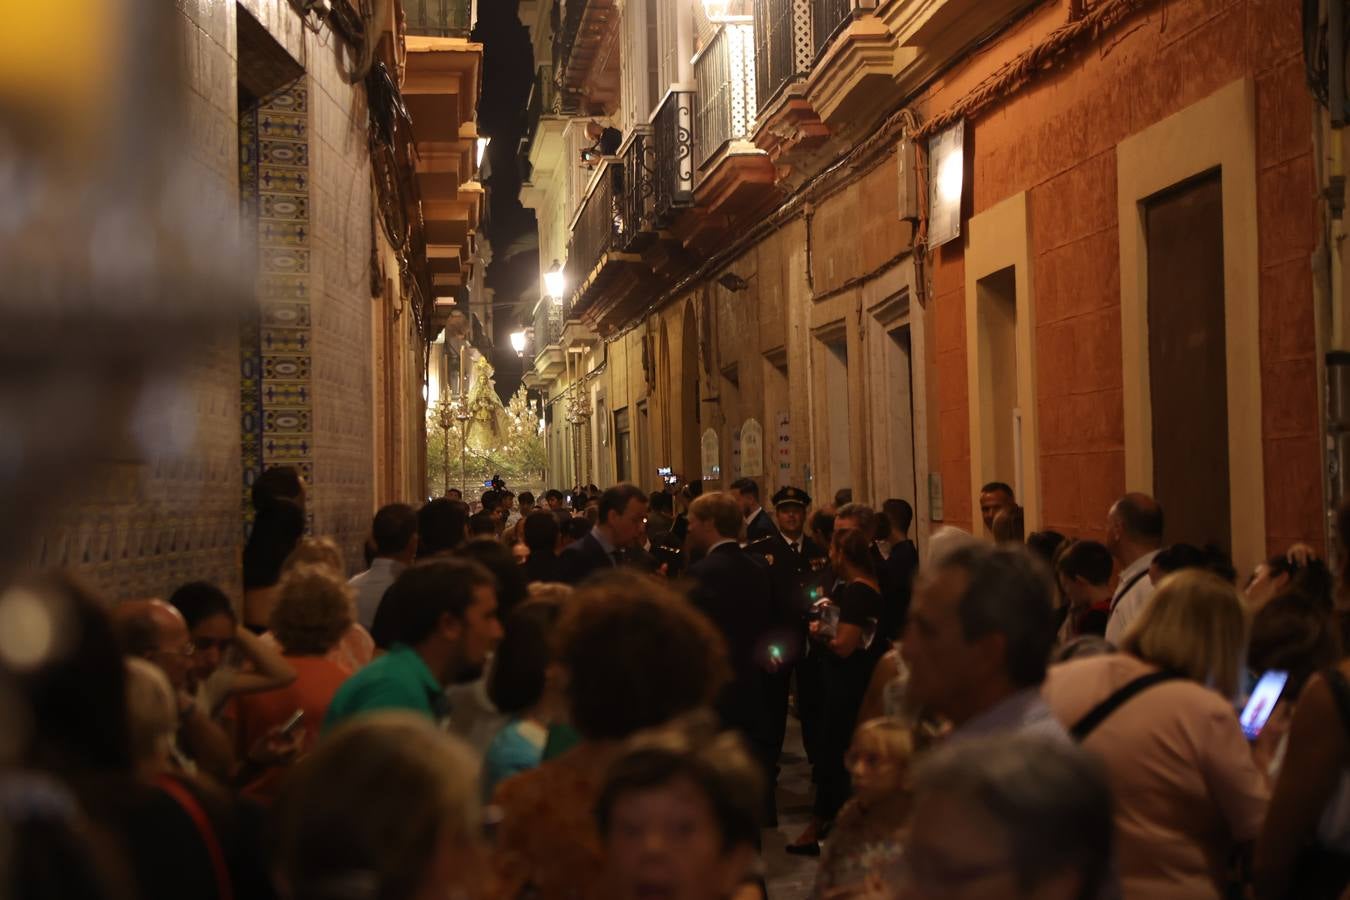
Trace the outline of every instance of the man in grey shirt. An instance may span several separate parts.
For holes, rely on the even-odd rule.
[[[357,621],[368,630],[372,628],[376,612],[386,590],[415,558],[418,546],[418,517],[412,507],[406,504],[390,504],[381,508],[374,517],[372,527],[372,539],[377,553],[369,569],[353,577],[349,583],[355,592]]]
[[[1050,580],[1045,567],[1022,546],[978,544],[962,544],[947,555],[932,560],[918,580],[903,643],[903,654],[910,671],[908,690],[917,706],[950,721],[954,727],[950,740],[961,740],[982,735],[1031,732],[1067,741],[1068,735],[1039,694],[1054,638]]]

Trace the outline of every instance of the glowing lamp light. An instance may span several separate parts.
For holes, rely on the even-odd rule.
[[[960,236],[965,167],[964,150],[964,122],[960,122],[931,138],[929,146],[930,196],[929,247],[940,246]]]
[[[429,397],[429,386],[425,381],[422,386],[422,398],[424,403],[428,401]]]
[[[518,355],[523,354],[526,346],[526,335],[524,331],[517,331],[510,334],[510,342],[513,349]]]
[[[555,301],[560,303],[563,298],[566,285],[565,278],[561,265],[555,260],[552,267],[543,274],[546,294]]]
[[[709,20],[716,21],[727,16],[729,3],[728,0],[703,0],[703,5],[705,13]]]
[[[478,138],[476,144],[476,167],[481,168],[485,153],[490,142],[490,138]]]

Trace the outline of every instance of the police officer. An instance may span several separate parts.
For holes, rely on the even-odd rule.
[[[747,545],[747,550],[762,556],[769,566],[774,588],[776,630],[769,649],[778,670],[766,675],[764,693],[776,746],[781,749],[786,730],[790,684],[794,668],[798,674],[798,701],[803,723],[803,737],[809,756],[813,747],[815,715],[820,698],[815,669],[810,663],[801,665],[806,646],[805,615],[815,597],[822,596],[834,580],[826,550],[804,533],[806,512],[812,500],[804,490],[790,486],[779,489],[772,497],[776,527],[772,533]]]

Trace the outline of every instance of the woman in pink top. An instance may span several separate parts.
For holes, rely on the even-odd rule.
[[[305,751],[314,745],[332,697],[351,673],[332,658],[332,651],[352,623],[352,593],[347,583],[324,566],[302,565],[289,571],[281,582],[278,602],[272,612],[269,626],[298,677],[286,688],[240,696],[237,703],[237,730],[240,747],[251,747],[258,737],[290,721],[297,711],[304,712],[298,728],[305,736],[301,746]],[[286,769],[274,766],[248,786],[248,792],[257,798],[270,799]]]
[[[1245,619],[1235,588],[1208,573],[1186,570],[1166,579],[1124,639],[1120,653],[1076,660],[1051,668],[1042,693],[1061,723],[1071,730],[1100,704],[1132,681],[1164,669],[1179,677],[1149,685],[1116,708],[1082,739],[1083,745],[1103,758],[1114,793],[1120,877],[1125,898],[1171,899],[1220,898],[1234,849],[1247,850],[1260,831],[1269,798],[1265,761],[1255,758],[1269,753],[1270,739],[1248,747],[1234,708],[1245,638]]]

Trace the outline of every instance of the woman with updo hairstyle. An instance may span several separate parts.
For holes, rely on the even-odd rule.
[[[275,728],[288,724],[298,711],[304,714],[291,731],[302,736],[301,749],[314,745],[331,700],[350,672],[333,658],[333,652],[353,623],[352,588],[325,566],[309,565],[291,569],[282,580],[277,604],[272,613],[269,633],[277,641],[287,662],[295,670],[297,678],[285,688],[237,697],[237,744],[241,753]],[[249,785],[248,793],[261,799],[272,799],[286,767],[273,765]]]
[[[641,730],[660,726],[688,712],[709,707],[729,673],[721,633],[684,598],[651,577],[619,571],[576,592],[555,628],[553,660],[560,666],[571,723],[583,739],[578,746],[532,770],[501,783],[493,800],[502,813],[494,866],[504,896],[519,897],[525,892],[540,900],[595,896],[603,868],[603,848],[593,815],[608,766],[620,754],[623,741]]]
[[[348,572],[342,552],[334,540],[328,537],[303,537],[297,544],[284,563],[282,571],[283,579],[291,572],[301,567],[326,569],[333,577],[346,584]],[[340,638],[328,651],[329,659],[345,670],[349,676],[373,660],[376,647],[375,642],[370,633],[357,621],[354,595],[352,595],[352,610],[349,624]],[[270,635],[267,639],[275,641],[275,635]]]
[[[403,711],[383,711],[366,715],[334,730],[291,774],[276,805],[276,879],[282,900],[428,900],[449,897],[481,897],[486,860],[481,848],[477,765],[468,748],[424,719]]]

